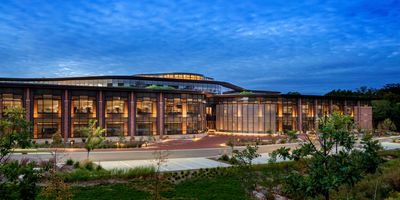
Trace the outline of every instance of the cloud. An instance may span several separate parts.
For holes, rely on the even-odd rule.
[[[276,1],[220,1],[216,2],[200,1],[189,2],[185,1],[65,1],[58,0],[47,2],[15,1],[5,1],[0,4],[0,76],[19,77],[36,77],[125,74],[177,71],[204,73],[217,79],[231,82],[252,89],[280,90],[284,92],[296,90],[305,93],[320,94],[330,89],[342,88],[354,88],[362,85],[375,86],[397,81],[396,75],[400,75],[400,25],[398,21],[400,17],[399,4],[394,1],[328,1],[324,2]]]

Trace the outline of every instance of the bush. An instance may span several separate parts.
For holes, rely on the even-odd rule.
[[[36,164],[33,162],[24,162],[12,161],[7,163],[3,163],[0,167],[0,176],[2,180],[0,182],[0,199],[34,199],[36,194],[37,188],[37,183],[39,179],[39,175],[40,171],[34,169]]]
[[[74,164],[74,161],[70,158],[68,159],[67,159],[65,164],[70,166]]]
[[[60,132],[55,132],[57,133],[53,134],[52,139],[52,145],[56,145],[57,146],[62,144],[62,137]]]
[[[154,168],[152,167],[139,167],[128,169],[120,169],[106,170],[102,168],[98,165],[95,170],[89,170],[86,168],[78,168],[71,172],[65,172],[60,174],[64,179],[67,182],[85,181],[92,180],[110,179],[114,178],[129,179],[142,177],[146,177],[154,173]]]
[[[74,168],[76,169],[80,168],[80,164],[79,161],[76,161],[73,165]]]
[[[222,156],[217,159],[219,160],[229,162],[230,159],[228,155],[227,154],[223,154]]]

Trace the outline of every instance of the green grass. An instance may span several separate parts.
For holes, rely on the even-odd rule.
[[[172,190],[167,192],[163,192],[162,196],[168,199],[187,199],[210,200],[244,200],[248,199],[243,190],[238,179],[233,176],[225,177],[220,176],[213,178],[197,178],[182,182],[174,187],[172,185]],[[91,199],[104,200],[108,199],[129,200],[133,199],[136,200],[141,200],[150,199],[151,195],[147,192],[138,190],[133,181],[132,183],[122,184],[108,184],[84,187],[73,187],[71,190],[74,200],[87,200]],[[37,196],[36,200],[41,200],[43,199]]]
[[[211,200],[244,200],[248,199],[245,193],[243,188],[241,186],[240,182],[236,177],[232,176],[223,177],[223,176],[212,178],[199,178],[186,181],[181,183],[176,186],[174,191],[167,193],[163,194],[164,197],[172,199],[188,199]]]
[[[149,199],[150,195],[148,193],[135,189],[132,185],[128,184],[109,184],[105,185],[100,185],[84,187],[74,187],[70,189],[73,195],[73,200],[88,200],[92,199],[101,200],[109,200],[113,199],[124,200],[140,200]],[[39,196],[35,200],[46,200]]]
[[[108,171],[103,169],[99,170],[94,170],[82,169],[80,168],[75,170],[71,172],[60,173],[60,176],[63,177],[66,182],[86,181],[90,180],[94,180],[109,179],[113,178],[130,179],[139,177],[143,176],[147,176],[153,173],[155,168],[151,167],[135,167],[137,168],[125,169],[116,169]]]

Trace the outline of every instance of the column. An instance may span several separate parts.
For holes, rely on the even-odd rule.
[[[318,128],[318,101],[316,98],[314,101],[314,129],[317,130]]]
[[[281,132],[283,131],[283,100],[282,98],[278,98],[277,102],[276,106],[277,104],[278,117],[278,121],[277,119],[278,125],[278,131]]]
[[[25,96],[24,94],[25,100],[25,104],[26,120],[28,121],[32,121],[31,118],[31,98],[32,94],[31,93],[30,88],[25,88]],[[1,102],[1,98],[0,100]]]
[[[186,100],[182,101],[182,134],[187,134],[187,99],[184,99]]]
[[[103,128],[105,127],[104,124],[104,96],[103,91],[99,91],[98,96],[98,123],[99,127]]]
[[[64,90],[63,100],[63,104],[62,108],[63,116],[62,118],[63,122],[63,131],[64,142],[67,142],[68,140],[69,132],[70,120],[69,115],[70,117],[69,107],[70,103],[68,90]]]
[[[302,102],[300,97],[298,100],[298,117],[297,115],[298,119],[298,129],[299,133],[302,133]]]
[[[163,93],[159,93],[158,98],[158,110],[157,115],[158,113],[157,121],[158,125],[157,130],[158,128],[158,133],[161,137],[163,135],[164,131],[164,97]]]
[[[344,100],[344,112],[343,112],[346,116],[348,114],[347,111],[347,100]]]
[[[129,105],[130,105],[129,110],[129,132],[131,137],[134,137],[132,136],[136,135],[136,99],[135,95],[133,91],[130,92]]]
[[[333,101],[331,98],[329,101],[329,114],[331,115],[333,111]]]

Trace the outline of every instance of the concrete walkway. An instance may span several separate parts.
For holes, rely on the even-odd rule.
[[[171,159],[167,159],[165,164],[161,165],[161,171],[164,172],[177,171],[188,170],[192,170],[204,168],[228,167],[231,165],[213,160],[206,158],[173,158]],[[108,170],[113,169],[126,169],[138,167],[155,166],[156,160],[128,160],[126,161],[108,161],[98,162],[103,168]]]
[[[164,172],[178,171],[189,170],[194,170],[203,168],[230,167],[232,165],[221,162],[207,158],[173,158],[168,160],[167,158],[166,163],[161,166],[161,171]],[[155,166],[156,160],[127,160],[125,161],[111,161],[95,162],[100,165],[105,169],[109,170],[114,169],[126,169],[138,167]],[[253,160],[253,164],[263,164],[268,163],[270,157],[268,153],[262,153],[261,156]],[[278,158],[277,161],[284,161]]]

